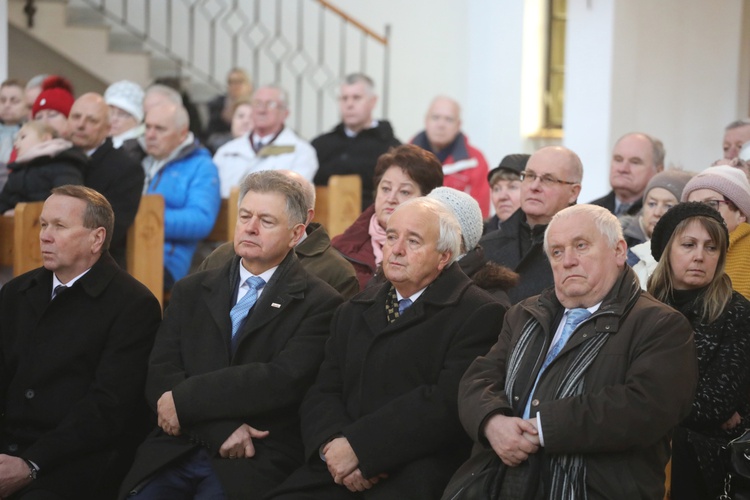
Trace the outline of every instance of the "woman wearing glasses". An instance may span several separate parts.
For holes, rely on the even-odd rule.
[[[686,186],[682,194],[682,201],[695,201],[704,203],[719,211],[726,223],[729,234],[729,247],[727,255],[726,272],[731,279],[733,288],[745,297],[750,299],[750,267],[747,263],[750,252],[750,225],[747,220],[750,215],[750,182],[740,169],[725,165],[721,165],[706,169],[695,176]]]
[[[667,212],[654,227],[651,243],[652,256],[659,261],[648,283],[648,291],[656,298],[680,311],[690,322],[694,330],[695,349],[699,365],[699,378],[691,414],[675,429],[672,446],[672,496],[675,500],[716,498],[721,493],[726,473],[720,453],[722,446],[743,433],[749,422],[750,402],[748,395],[750,384],[750,302],[732,289],[732,285],[724,270],[730,237],[724,217],[706,203],[679,203]]]

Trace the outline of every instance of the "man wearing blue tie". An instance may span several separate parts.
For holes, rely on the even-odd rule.
[[[250,174],[241,184],[239,212],[234,241],[236,257],[222,267],[192,275],[176,284],[150,359],[145,395],[157,415],[158,427],[140,447],[136,460],[121,488],[121,496],[139,499],[185,498],[226,498],[259,499],[302,463],[302,444],[299,433],[299,404],[321,364],[331,316],[343,299],[333,288],[304,271],[292,250],[304,234],[307,211],[302,185],[275,170]]]
[[[476,359],[465,373],[459,388],[459,413],[465,429],[476,443],[471,459],[455,474],[442,498],[450,500],[476,498],[489,490],[495,493],[480,498],[546,499],[605,499],[663,498],[671,429],[689,414],[697,379],[697,367],[691,328],[681,314],[641,290],[636,276],[626,263],[626,246],[618,219],[605,208],[592,205],[574,205],[555,214],[544,234],[544,248],[553,272],[555,286],[510,308],[498,340],[487,354]]]
[[[459,425],[456,403],[458,382],[471,361],[487,350],[495,339],[506,308],[470,280],[456,263],[461,247],[460,226],[450,208],[437,199],[422,197],[401,204],[389,218],[383,250],[383,271],[387,282],[362,291],[339,309],[333,321],[325,359],[315,385],[309,391],[301,407],[302,429],[307,463],[268,496],[277,500],[397,499],[428,500],[438,498],[453,471],[468,456],[471,443]],[[477,225],[481,226],[481,215],[477,213]]]

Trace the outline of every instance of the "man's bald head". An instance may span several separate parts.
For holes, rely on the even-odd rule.
[[[109,134],[110,128],[108,107],[102,95],[93,92],[84,94],[77,99],[72,106],[68,119],[68,132],[69,138],[73,144],[84,150],[92,150],[101,145]]]

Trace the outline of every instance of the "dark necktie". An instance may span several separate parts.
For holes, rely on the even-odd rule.
[[[65,291],[68,287],[67,285],[59,284],[54,289],[52,295],[51,300],[54,300],[57,296]]]

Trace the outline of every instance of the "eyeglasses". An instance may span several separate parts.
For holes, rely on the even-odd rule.
[[[558,179],[549,174],[546,174],[542,176],[537,175],[534,171],[524,171],[520,173],[520,177],[521,181],[531,183],[538,179],[543,186],[547,187],[551,187],[556,184],[571,185],[579,184],[579,182],[572,182]]]
[[[702,203],[709,206],[714,209],[714,210],[719,211],[721,204],[724,203],[728,205],[731,201],[724,199],[721,200],[717,199],[711,199],[707,200],[704,200],[700,202]]]
[[[252,108],[257,109],[266,109],[273,110],[279,108],[283,108],[282,102],[274,101],[258,101],[254,100],[250,103]]]

